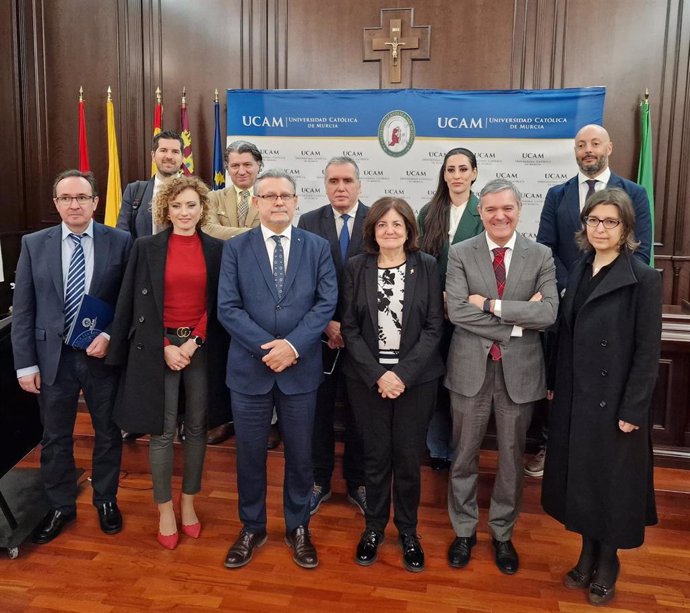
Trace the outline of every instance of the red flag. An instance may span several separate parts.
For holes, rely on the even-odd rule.
[[[154,137],[162,131],[162,118],[163,112],[162,97],[161,92],[159,87],[156,91],[156,96],[157,102],[155,106],[154,119],[154,124],[153,135]],[[151,176],[155,176],[157,169],[155,162],[152,160]]]
[[[85,103],[83,97],[83,90],[80,86],[79,105],[79,170],[82,172],[86,172],[90,170],[86,130],[85,115]]]
[[[186,99],[186,88],[183,88],[183,92],[180,110],[181,114],[181,134],[184,146],[183,151],[183,163],[181,169],[185,175],[194,175],[194,164],[192,152],[192,144],[188,121]]]

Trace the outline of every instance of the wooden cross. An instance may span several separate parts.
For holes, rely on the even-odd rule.
[[[430,34],[431,26],[412,26],[414,20],[413,9],[381,9],[381,26],[377,28],[373,27],[364,28],[364,61],[382,61],[382,71],[387,77],[387,84],[401,84],[405,75],[405,86],[410,87],[412,74],[411,65],[412,60],[422,59],[429,60]],[[383,27],[387,16],[387,27]],[[384,81],[382,73],[382,87]],[[388,61],[385,61],[387,55]]]

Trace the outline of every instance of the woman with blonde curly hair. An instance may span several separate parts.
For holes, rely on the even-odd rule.
[[[154,220],[158,226],[169,226],[160,233],[135,240],[117,304],[107,362],[124,366],[114,417],[119,426],[126,430],[151,434],[149,451],[154,497],[159,513],[158,541],[164,548],[175,549],[179,539],[172,497],[173,449],[181,388],[184,390],[185,424],[184,467],[180,500],[182,533],[197,539],[202,528],[194,507],[194,497],[200,490],[207,436],[207,417],[209,405],[229,402],[223,379],[227,337],[216,316],[217,288],[223,242],[200,231],[208,206],[208,188],[198,177],[181,176],[168,180],[154,199]]]

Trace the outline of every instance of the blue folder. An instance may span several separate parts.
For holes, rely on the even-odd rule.
[[[67,335],[66,344],[76,348],[85,350],[98,335],[113,321],[114,313],[114,307],[108,303],[98,298],[85,294],[83,298],[76,316]]]

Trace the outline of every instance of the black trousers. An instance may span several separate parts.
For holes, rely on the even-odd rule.
[[[38,398],[44,432],[42,441],[41,464],[41,474],[44,487],[52,508],[67,513],[76,512],[77,482],[73,446],[73,434],[80,389],[83,391],[95,433],[92,466],[93,505],[116,501],[121,458],[122,442],[121,432],[112,419],[113,406],[120,372],[113,367],[107,366],[100,360],[89,357],[82,351],[63,346],[56,379],[52,385],[42,384]]]
[[[358,428],[363,440],[365,459],[365,483],[367,495],[366,527],[383,533],[390,517],[391,495],[391,482],[393,491],[394,523],[400,533],[416,533],[417,515],[420,498],[420,466],[425,453],[425,438],[432,411],[435,405],[438,386],[437,379],[408,388],[398,399],[383,399],[375,389],[347,376],[347,386]]]
[[[344,349],[338,352],[329,348],[324,344],[323,354],[324,370],[331,373],[326,375],[318,390],[312,442],[312,455],[314,474],[314,483],[329,489],[335,461],[335,449],[334,418],[337,393],[340,386],[344,384],[344,378],[341,374],[341,365],[344,359]],[[362,442],[355,421],[350,403],[346,402],[345,415],[343,474],[349,490],[364,484],[364,459]]]

